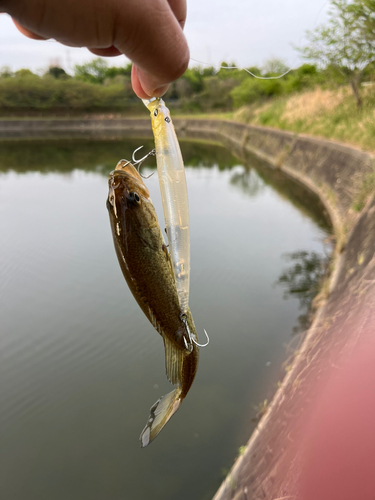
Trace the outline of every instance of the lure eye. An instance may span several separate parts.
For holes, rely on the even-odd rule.
[[[171,121],[169,116],[168,116],[166,117],[165,118],[165,122],[170,123],[170,121]]]
[[[129,192],[128,198],[130,199],[128,200],[134,201],[138,203],[140,202],[140,198],[138,194],[135,192]]]
[[[155,118],[158,114],[158,109],[155,109],[154,112],[154,113]]]

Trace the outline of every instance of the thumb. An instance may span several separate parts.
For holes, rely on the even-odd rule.
[[[144,99],[148,99],[151,97],[161,97],[168,89],[169,85],[166,84],[159,86],[155,83],[154,79],[144,72],[139,68],[133,64],[132,68],[131,79],[132,86],[135,93],[139,98]]]
[[[167,0],[137,0],[132,13],[133,23],[127,22],[127,30],[121,29],[125,24],[124,12],[118,11],[114,44],[120,52],[124,53],[133,61],[132,82],[135,93],[142,98],[157,97],[163,94],[168,89],[168,84],[180,77],[187,68],[189,60],[189,50],[181,26],[184,20],[177,19],[174,12],[176,0],[174,2],[174,11]],[[185,4],[184,0],[181,0],[181,5]]]

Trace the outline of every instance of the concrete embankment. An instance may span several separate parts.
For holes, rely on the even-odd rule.
[[[279,169],[302,183],[318,195],[331,217],[336,239],[336,246],[331,276],[325,285],[319,298],[320,305],[313,324],[307,333],[278,391],[248,443],[244,453],[240,456],[215,496],[215,500],[285,499],[304,498],[300,496],[305,460],[306,425],[320,404],[321,389],[343,369],[361,346],[370,347],[374,344],[375,322],[375,202],[374,194],[375,164],[371,156],[360,151],[335,143],[275,130],[219,120],[174,119],[177,134],[182,138],[201,139],[222,142],[244,161],[252,154],[263,159],[270,168]],[[151,136],[149,119],[107,119],[98,120],[0,120],[0,139],[75,137],[93,137],[110,138]],[[357,414],[360,427],[362,413]]]

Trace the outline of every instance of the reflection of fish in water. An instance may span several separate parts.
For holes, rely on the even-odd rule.
[[[176,411],[187,394],[195,377],[198,363],[199,351],[195,343],[197,336],[192,316],[189,309],[185,312],[181,311],[170,257],[159,226],[156,213],[148,191],[140,175],[131,163],[121,160],[109,177],[109,191],[107,204],[116,253],[124,276],[133,295],[148,319],[163,338],[165,349],[166,370],[168,378],[177,388],[157,401],[151,408],[149,419],[140,437],[142,447],[146,446],[153,440]]]

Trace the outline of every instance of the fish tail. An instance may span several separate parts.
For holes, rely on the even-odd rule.
[[[181,388],[177,387],[175,390],[163,396],[151,407],[148,421],[140,436],[141,446],[142,448],[146,446],[155,438],[178,409],[180,406],[182,401],[181,394]]]

